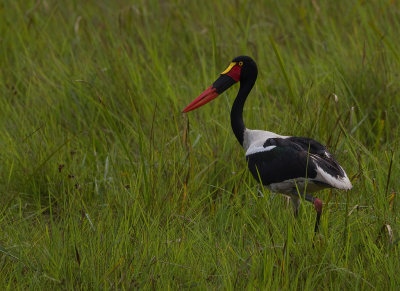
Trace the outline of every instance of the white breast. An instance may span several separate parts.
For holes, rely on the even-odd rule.
[[[246,129],[244,133],[244,138],[243,147],[246,153],[246,156],[256,153],[260,152],[269,151],[276,147],[277,146],[269,146],[265,147],[263,146],[266,140],[270,138],[286,138],[289,136],[282,136],[272,132],[259,130],[254,130]]]

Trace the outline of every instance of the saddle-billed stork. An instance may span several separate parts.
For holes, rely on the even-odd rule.
[[[314,204],[317,215],[315,226],[315,232],[317,232],[322,211],[322,200],[307,194],[325,188],[334,188],[348,190],[353,188],[345,172],[325,146],[310,138],[279,135],[270,131],[252,130],[245,127],[243,120],[243,108],[247,97],[254,85],[258,74],[257,66],[253,59],[247,56],[240,56],[233,59],[228,67],[213,84],[183,110],[185,113],[195,109],[209,102],[214,99],[236,83],[240,81],[240,88],[231,110],[231,125],[236,138],[244,149],[248,167],[253,177],[271,191],[290,195],[295,216],[297,215],[301,197]]]

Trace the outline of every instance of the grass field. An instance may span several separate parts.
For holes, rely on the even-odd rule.
[[[395,1],[179,1],[77,1],[20,0],[0,2],[0,289],[171,289],[183,288],[206,289],[397,289],[400,285],[400,214],[399,118],[400,114],[400,4]],[[249,128],[270,130],[285,135],[308,136],[325,143],[346,170],[353,183],[353,189],[347,193],[334,190],[321,191],[318,195],[325,203],[320,234],[314,237],[313,228],[315,214],[312,205],[302,203],[300,215],[296,220],[285,199],[260,187],[247,171],[243,151],[231,131],[229,119],[230,107],[236,94],[237,86],[206,106],[189,114],[181,114],[182,109],[213,82],[234,56],[251,55],[258,63],[259,77],[244,110],[246,124]]]

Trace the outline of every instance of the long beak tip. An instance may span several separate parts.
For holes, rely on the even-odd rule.
[[[205,104],[216,98],[219,94],[215,91],[217,90],[211,86],[207,89],[199,96],[188,105],[188,106],[181,112],[186,113],[204,105]]]

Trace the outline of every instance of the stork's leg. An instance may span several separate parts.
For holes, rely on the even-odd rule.
[[[305,200],[314,204],[314,207],[317,213],[316,221],[315,226],[315,233],[317,233],[319,229],[319,225],[320,219],[322,213],[322,209],[323,205],[321,200],[320,199],[306,194],[305,196]]]
[[[290,195],[290,200],[292,205],[294,216],[297,217],[298,215],[300,203],[300,197],[297,197],[293,195],[291,197]]]

